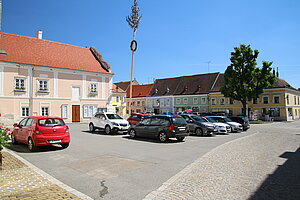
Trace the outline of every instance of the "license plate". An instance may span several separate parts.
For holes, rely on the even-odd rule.
[[[54,143],[60,143],[62,141],[60,140],[49,140],[49,143],[53,144]]]

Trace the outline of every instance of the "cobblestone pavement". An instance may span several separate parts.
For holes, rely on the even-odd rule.
[[[271,125],[258,125],[252,126],[257,132],[256,134],[244,137],[224,144],[216,148],[198,159],[162,185],[161,187],[147,195],[144,199],[167,200],[185,199],[190,200],[196,199],[207,200],[243,200],[247,199],[254,200],[258,199],[271,200],[283,199],[288,200],[296,200],[300,199],[300,150],[299,146],[300,142],[300,121],[290,123],[275,123]]]
[[[0,172],[0,200],[10,200],[17,199],[24,200],[31,199],[29,200],[42,199],[48,200],[53,199],[57,200],[64,199],[82,199],[69,192],[50,181],[35,171],[8,152],[2,152],[3,156],[3,164],[2,169]]]

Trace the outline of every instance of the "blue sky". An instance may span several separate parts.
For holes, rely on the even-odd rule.
[[[300,11],[300,0],[251,0],[246,1],[236,0],[168,0],[138,0],[140,9],[143,16],[137,33],[138,49],[135,55],[135,69],[134,76],[141,83],[150,83],[156,78],[163,78],[212,72],[223,72],[230,63],[230,53],[234,47],[243,44],[250,44],[252,48],[259,50],[258,66],[261,66],[261,60],[273,61],[273,67],[279,67],[280,78],[284,79],[296,88],[300,88],[299,78],[300,74]],[[30,36],[35,36],[35,32],[40,29],[44,31],[43,38],[49,40],[81,46],[95,46],[103,56],[104,59],[110,63],[114,73],[114,82],[125,81],[129,80],[131,61],[131,53],[129,47],[132,35],[132,31],[125,20],[126,16],[130,14],[133,0],[27,0],[3,0],[2,31],[15,34]]]

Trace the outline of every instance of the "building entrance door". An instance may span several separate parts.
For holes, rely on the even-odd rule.
[[[80,122],[80,105],[72,105],[72,122]]]

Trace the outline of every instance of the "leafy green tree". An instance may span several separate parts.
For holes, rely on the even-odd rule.
[[[258,98],[258,96],[264,92],[264,89],[271,87],[275,81],[275,74],[271,73],[272,67],[271,69],[272,62],[263,61],[261,68],[257,67],[257,63],[256,60],[259,53],[258,49],[253,51],[249,45],[242,44],[238,47],[235,47],[233,52],[231,52],[231,64],[227,68],[224,74],[225,83],[223,87],[221,88],[221,92],[225,97],[229,97],[233,99],[241,102],[243,106],[243,115],[248,117],[248,101],[250,101],[254,98]]]
[[[2,152],[1,152],[3,148],[3,146],[7,146],[9,145],[8,142],[10,139],[9,135],[10,129],[6,128],[4,128],[1,124],[0,127],[0,170],[2,166]]]

